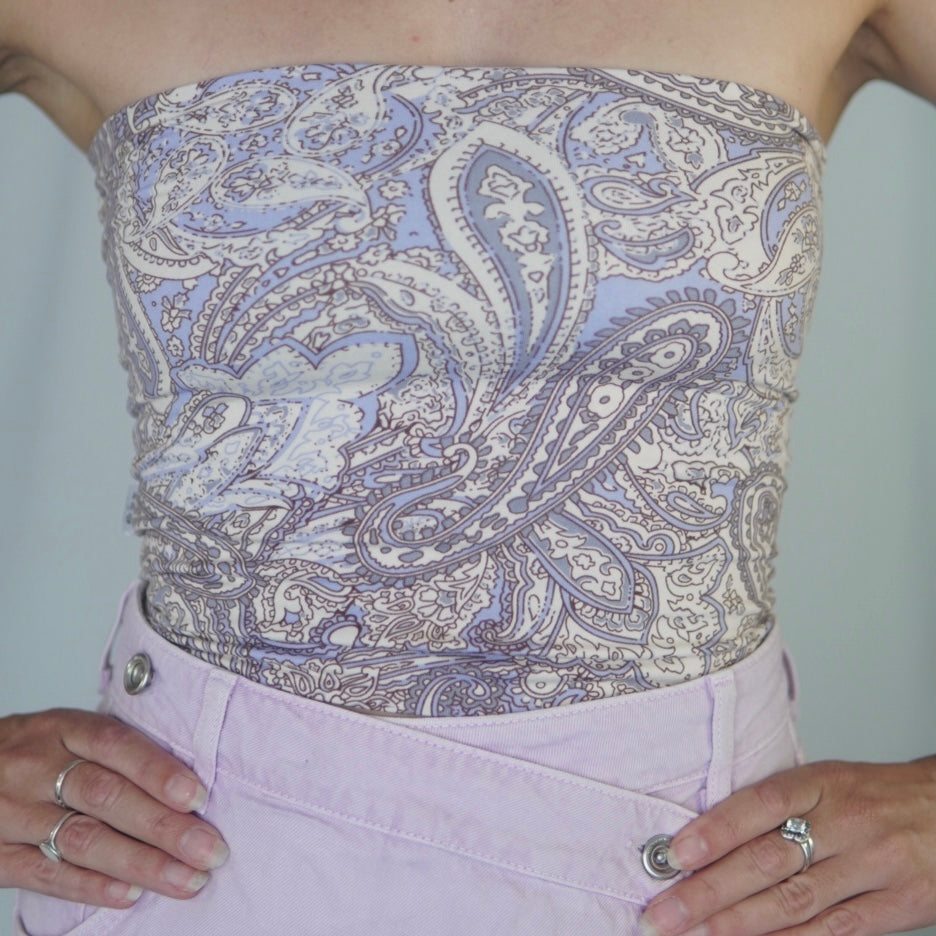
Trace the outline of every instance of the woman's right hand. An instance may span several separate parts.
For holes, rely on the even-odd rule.
[[[215,829],[192,813],[204,807],[208,794],[193,771],[140,732],[110,716],[72,709],[54,709],[43,712],[0,718],[0,887],[17,887],[73,901],[115,908],[130,907],[143,889],[179,899],[191,898],[210,878],[206,871],[217,867],[227,859],[228,849]],[[54,840],[64,860],[58,863],[45,856],[38,847],[66,812],[54,802],[55,780],[66,765],[79,758],[87,760],[68,771],[61,794],[69,808],[81,813],[66,820]]]

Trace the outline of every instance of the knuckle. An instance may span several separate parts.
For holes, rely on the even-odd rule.
[[[704,815],[696,821],[696,835],[706,843],[709,853],[716,852],[723,854],[728,851],[733,849],[741,842],[748,838],[744,831],[744,822],[743,817],[728,813],[719,816],[717,822],[710,816]]]
[[[744,821],[742,817],[733,817],[729,816],[724,819],[720,830],[712,830],[710,833],[710,840],[715,841],[719,843],[719,850],[723,849],[726,845],[742,841],[747,837],[744,831]]]
[[[45,890],[52,890],[60,878],[63,871],[61,864],[50,861],[40,852],[36,851],[35,855],[27,859],[28,863],[22,869],[21,881],[28,881],[32,884],[38,884]]]
[[[100,756],[105,757],[127,744],[131,736],[131,729],[110,716],[101,716],[94,726],[91,731],[91,738],[94,749]]]
[[[775,889],[777,902],[780,909],[786,916],[799,920],[807,919],[813,915],[817,904],[817,897],[808,879],[796,876],[780,883]]]
[[[683,884],[683,902],[692,909],[695,914],[707,916],[723,905],[724,901],[721,892],[707,874],[695,873],[688,881]]]
[[[61,725],[65,710],[57,708],[53,708],[33,713],[29,716],[28,727],[30,731],[41,733],[45,733],[56,732]]]
[[[185,829],[183,817],[168,808],[162,807],[154,812],[145,822],[148,840],[155,843],[164,843],[173,842],[181,837]]]
[[[815,768],[826,782],[833,782],[837,784],[851,783],[854,777],[854,764],[846,760],[832,759],[826,759],[815,763]]]
[[[179,770],[185,769],[181,762],[166,761],[166,752],[160,750],[141,754],[138,763],[139,776],[147,778],[153,786],[163,789],[171,776]]]
[[[83,802],[96,809],[106,811],[116,806],[126,789],[126,781],[109,771],[98,768],[93,770],[86,770],[86,776],[80,778],[79,794]]]
[[[83,857],[99,843],[105,831],[103,824],[88,816],[79,816],[74,817],[62,827],[57,836],[57,842],[63,850],[75,857]]]
[[[784,818],[789,815],[791,808],[790,795],[786,788],[775,779],[771,778],[754,785],[754,791],[768,815],[780,819]]]
[[[12,799],[20,794],[24,787],[35,788],[37,784],[37,778],[45,779],[50,774],[50,767],[48,761],[48,753],[24,739],[22,742],[6,747],[0,760],[0,789],[13,794]]]
[[[842,906],[834,909],[822,917],[822,923],[826,931],[833,936],[864,936],[865,930],[862,919],[853,909]]]
[[[788,856],[786,850],[783,846],[787,844],[779,836],[756,840],[750,843],[745,850],[747,854],[751,868],[759,874],[772,880],[780,879],[786,876],[788,869]]]
[[[901,830],[887,830],[878,834],[875,844],[875,852],[882,863],[890,867],[898,867],[905,863],[907,857],[904,853],[904,842]]]
[[[900,896],[903,902],[909,909],[914,916],[936,919],[936,876],[923,875],[910,881],[901,889]]]
[[[854,763],[837,760],[827,760],[816,763],[813,767],[822,795],[834,790],[836,802],[856,815],[861,815],[869,808],[870,804],[862,789],[861,776]]]
[[[60,740],[71,728],[75,723],[77,718],[81,713],[76,710],[60,707],[55,707],[29,715],[28,729],[30,734],[39,735],[48,735]]]
[[[146,846],[130,849],[125,857],[122,866],[122,875],[129,881],[139,882],[145,886],[146,882],[155,883],[159,881],[162,868],[169,858],[164,854]]]

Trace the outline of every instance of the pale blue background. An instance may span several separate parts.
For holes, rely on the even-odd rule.
[[[801,730],[809,756],[878,761],[908,759],[936,752],[936,483],[936,400],[933,359],[936,342],[936,109],[898,89],[875,84],[859,92],[835,134],[826,181],[826,246],[823,283],[801,370],[801,395],[793,421],[793,464],[783,518],[776,584],[782,624],[798,661],[802,685]],[[32,106],[14,97],[0,101],[0,604],[0,714],[62,705],[94,707],[97,657],[121,591],[134,575],[138,546],[120,531],[131,450],[123,373],[117,363],[113,308],[101,261],[92,174],[82,155]],[[0,892],[0,929],[9,917],[9,892]]]

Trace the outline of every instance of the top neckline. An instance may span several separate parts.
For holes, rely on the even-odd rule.
[[[724,88],[729,87],[769,102],[792,117],[791,123],[802,127],[816,148],[820,163],[825,164],[828,143],[804,112],[784,98],[756,86],[730,79],[714,77],[687,72],[672,72],[654,69],[574,65],[438,65],[376,62],[322,63],[315,62],[253,67],[205,77],[155,91],[132,101],[107,116],[95,133],[85,155],[93,164],[95,152],[109,128],[136,109],[152,103],[164,95],[195,90],[200,86],[217,81],[247,79],[266,73],[282,72],[291,69],[347,64],[355,70],[370,67],[403,68],[430,68],[442,71],[467,71],[501,69],[509,72],[530,73],[587,69],[621,77],[646,76],[663,81],[667,79],[697,81],[713,84]]]

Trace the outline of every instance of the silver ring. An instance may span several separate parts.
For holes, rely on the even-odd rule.
[[[62,796],[62,788],[64,780],[69,771],[78,765],[87,762],[84,758],[78,758],[66,765],[59,774],[55,782],[54,791],[55,803],[65,810],[70,808],[64,800]]]
[[[60,862],[64,859],[55,842],[56,836],[64,824],[71,816],[80,814],[75,810],[70,810],[64,814],[54,826],[47,839],[41,842],[38,847],[46,857],[55,862]]]
[[[800,869],[796,873],[802,873],[808,869],[812,861],[814,853],[814,841],[810,833],[811,829],[811,824],[808,820],[797,817],[789,817],[779,828],[780,834],[786,839],[794,842],[800,846],[803,852],[803,863]]]

